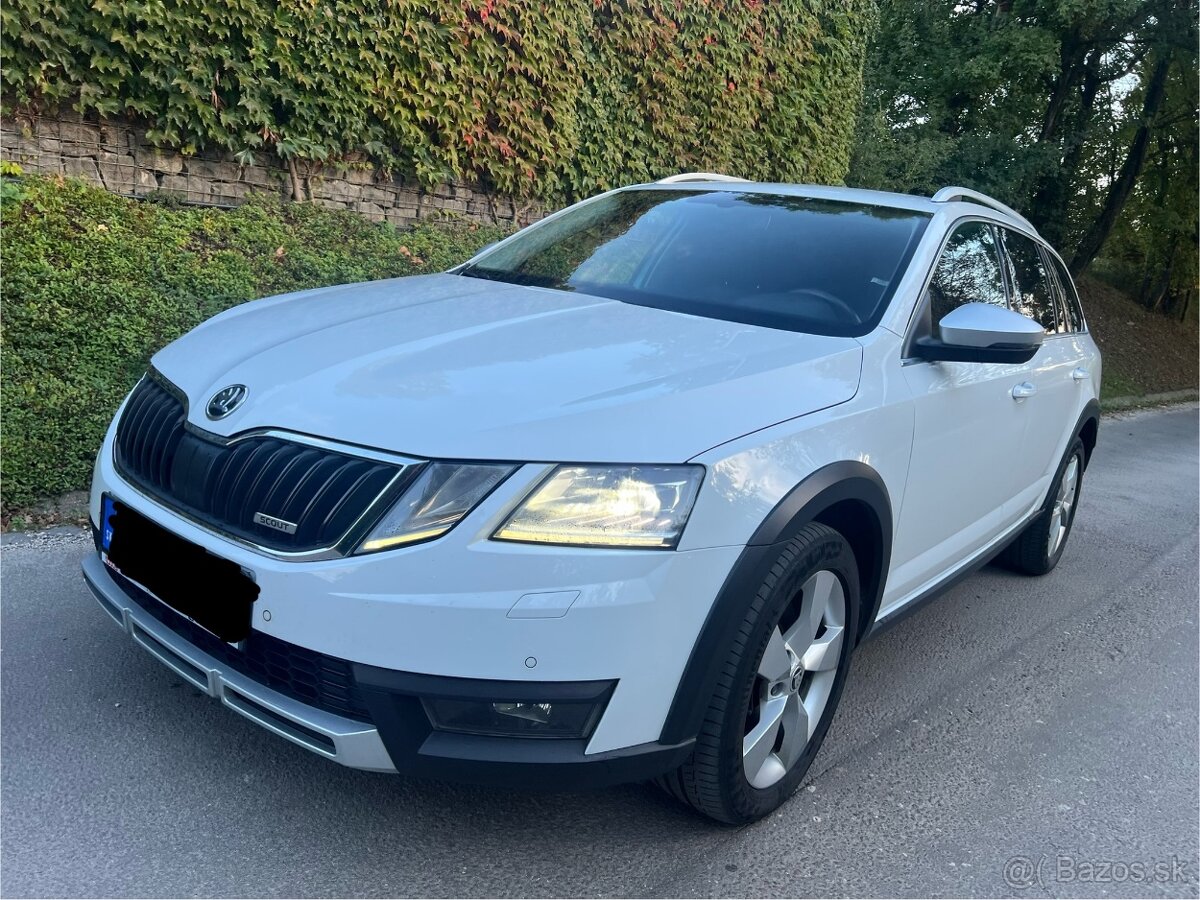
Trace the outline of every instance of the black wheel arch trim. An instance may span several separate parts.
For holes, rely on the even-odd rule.
[[[785,495],[759,525],[724,582],[696,640],[663,727],[660,742],[673,745],[696,737],[717,681],[717,668],[727,652],[734,632],[744,617],[748,604],[776,560],[782,545],[793,538],[803,527],[846,500],[869,506],[875,521],[862,523],[872,530],[871,539],[879,549],[870,560],[859,560],[860,576],[866,564],[866,578],[860,578],[862,593],[857,642],[874,619],[878,610],[889,565],[892,542],[892,505],[882,478],[872,467],[860,461],[839,461],[818,469]]]
[[[1089,422],[1093,422],[1096,434],[1092,436],[1091,444],[1085,437],[1085,454],[1084,465],[1085,469],[1089,464],[1098,439],[1098,432],[1101,415],[1101,407],[1098,399],[1090,399],[1085,405],[1076,422],[1071,439],[1078,437],[1083,437],[1085,428]]]
[[[1093,399],[1087,402],[1079,416],[1073,429],[1070,433],[1063,456],[1056,460],[1051,482],[1043,502],[1038,508],[1039,513],[1049,509],[1053,502],[1055,493],[1056,475],[1060,468],[1065,462],[1065,456],[1076,439],[1082,440],[1084,446],[1083,459],[1083,470],[1087,469],[1097,441],[1100,416],[1100,406],[1097,400]],[[1091,423],[1094,429],[1090,442],[1085,433],[1085,428]]]

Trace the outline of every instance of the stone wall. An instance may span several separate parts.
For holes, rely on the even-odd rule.
[[[145,131],[126,121],[86,119],[69,113],[56,116],[17,116],[0,120],[0,154],[29,172],[58,173],[83,178],[118,194],[139,198],[156,193],[169,194],[183,202],[211,206],[237,206],[252,192],[270,193],[293,200],[297,186],[304,199],[328,207],[352,210],[374,220],[384,220],[401,227],[438,212],[448,212],[487,222],[527,224],[544,214],[536,204],[521,204],[452,182],[430,190],[405,179],[386,176],[367,164],[335,167],[297,163],[295,174],[276,157],[256,153],[255,165],[241,165],[229,154],[204,152],[189,156],[155,147],[145,139]]]

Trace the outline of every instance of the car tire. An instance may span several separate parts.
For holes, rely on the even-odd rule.
[[[658,780],[661,787],[714,820],[731,824],[746,824],[767,815],[787,800],[800,784],[824,738],[844,687],[858,624],[860,594],[856,563],[851,547],[840,533],[822,524],[809,524],[785,545],[752,599],[725,659],[712,662],[722,668],[691,757],[676,770]]]
[[[1000,560],[1005,566],[1019,573],[1031,575],[1044,575],[1051,571],[1058,563],[1066,546],[1078,505],[1086,459],[1084,444],[1077,436],[1072,442],[1057,471],[1042,511],[1002,553]]]

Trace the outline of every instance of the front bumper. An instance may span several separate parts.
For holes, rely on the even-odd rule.
[[[378,771],[396,771],[376,728],[366,723],[327,712],[271,689],[195,646],[150,612],[149,606],[160,602],[125,580],[120,585],[98,554],[89,554],[81,566],[85,581],[102,608],[140,645],[191,685],[270,731],[321,755],[352,767]],[[133,599],[140,592],[139,602]]]
[[[261,588],[252,610],[253,634],[351,665],[457,679],[547,683],[601,681],[617,683],[606,708],[587,743],[587,757],[658,743],[698,636],[720,588],[740,555],[738,545],[671,551],[600,549],[539,546],[489,540],[491,533],[545,474],[546,464],[524,465],[444,537],[423,544],[360,556],[313,561],[275,558],[220,536],[142,494],[116,471],[112,456],[114,425],[97,460],[92,484],[91,519],[99,522],[102,495],[107,493],[170,532],[240,566]],[[316,705],[328,713],[345,714],[341,707]]]
[[[666,552],[539,546],[489,540],[490,535],[549,470],[549,464],[525,464],[445,536],[429,542],[366,555],[314,560],[280,558],[219,535],[141,492],[119,474],[112,459],[116,419],[95,462],[90,509],[92,521],[99,522],[102,495],[108,494],[175,535],[241,567],[261,588],[252,610],[252,633],[241,650],[259,647],[258,664],[247,666],[246,654],[216,639],[92,557],[83,571],[101,604],[135,640],[199,689],[288,740],[349,766],[458,780],[549,787],[585,786],[640,780],[667,771],[687,756],[694,734],[674,733],[668,746],[661,739],[697,639],[719,589],[740,555],[740,546],[724,545]],[[433,692],[515,685],[543,691],[584,682],[611,685],[603,713],[587,740],[481,736],[433,730],[418,697]],[[333,669],[338,678],[314,691],[294,690],[310,671],[323,676]],[[280,676],[275,664],[281,653],[290,668]]]
[[[212,638],[212,654],[184,636],[197,634],[195,627],[131,581],[110,571],[97,553],[84,560],[83,577],[102,608],[142,647],[190,684],[273,733],[325,757],[354,768],[470,782],[553,789],[593,787],[647,779],[673,769],[687,757],[692,741],[667,746],[656,742],[588,755],[585,740],[541,740],[453,733],[434,730],[422,705],[422,698],[438,696],[499,697],[518,686],[549,701],[571,690],[575,684],[518,683],[442,677],[398,671],[325,657],[314,666],[349,671],[352,684],[341,688],[354,699],[339,698],[348,710],[366,710],[358,719],[337,715],[267,685],[243,671],[245,664],[234,661],[228,646]],[[278,658],[285,642],[276,641],[272,649]],[[311,658],[321,656],[294,647]]]

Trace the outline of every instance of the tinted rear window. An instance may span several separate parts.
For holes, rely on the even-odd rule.
[[[1083,329],[1083,318],[1078,293],[1072,280],[1064,265],[1055,257],[1051,254],[1045,253],[1045,257],[1049,260],[1052,270],[1055,275],[1060,288],[1062,307],[1068,319],[1068,329],[1074,333]]]
[[[1013,308],[1018,312],[1040,323],[1049,335],[1062,330],[1057,320],[1054,293],[1050,276],[1038,246],[1029,238],[1005,229],[1004,240],[1010,262],[1014,285]]]
[[[558,218],[527,230],[463,270],[459,274],[590,294],[630,303],[696,315],[811,333],[860,336],[877,325],[928,222],[928,216],[913,211],[791,196],[729,191],[640,190],[622,191],[569,210]]]

